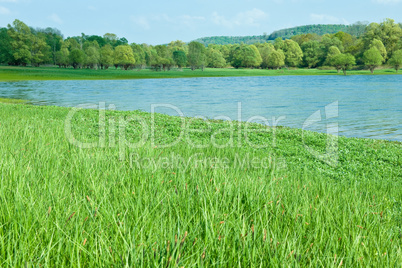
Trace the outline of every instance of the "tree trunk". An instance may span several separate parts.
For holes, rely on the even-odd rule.
[[[375,73],[374,72],[374,68],[372,66],[370,69],[371,74]]]
[[[343,69],[343,72],[346,77],[346,69]]]

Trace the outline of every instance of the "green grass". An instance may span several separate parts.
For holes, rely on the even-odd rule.
[[[216,133],[214,143],[222,145],[231,143],[231,134],[223,129],[230,127],[230,123],[219,121],[185,120],[189,127],[204,132],[190,132],[186,139],[171,147],[162,149],[162,145],[174,141],[180,134],[181,118],[155,114],[155,137],[152,145],[151,133],[143,130],[146,125],[150,127],[151,114],[138,111],[130,112],[108,111],[105,116],[105,146],[83,149],[69,143],[65,131],[68,108],[0,103],[0,267],[132,267],[149,266],[158,267],[233,266],[252,267],[338,267],[341,263],[346,267],[398,267],[402,262],[402,144],[398,142],[339,137],[339,165],[332,167],[316,159],[306,150],[307,146],[323,153],[326,149],[326,135],[287,128],[270,129],[259,125],[251,125],[252,129],[266,132],[249,132],[245,139],[245,124],[234,124],[232,145],[222,149],[211,145],[211,134]],[[99,113],[95,110],[81,110],[76,113],[70,124],[75,139],[84,142],[99,141]],[[144,133],[148,133],[140,147],[123,150],[120,141],[124,135],[132,143],[138,142]],[[119,119],[143,118],[142,125],[135,120],[119,130]],[[263,149],[255,148],[255,144],[267,146]],[[159,166],[149,165],[150,160],[155,161]],[[266,168],[262,168],[258,160],[262,160]],[[192,159],[187,169],[185,162]]]
[[[71,68],[43,67],[38,68],[30,67],[12,67],[0,66],[0,81],[44,80],[88,80],[111,79],[135,79],[158,78],[179,78],[202,77],[222,77],[257,76],[268,76],[291,75],[344,75],[334,70],[303,69],[287,70],[272,70],[250,69],[219,69],[207,68],[205,71],[199,70],[192,71],[189,69],[165,71],[153,71],[148,69],[140,70],[130,70],[126,71],[113,68],[106,70],[79,69],[75,70]],[[394,69],[383,69],[375,71],[375,75],[396,74]],[[359,71],[349,71],[348,74],[353,75],[371,75],[370,71],[365,70]]]
[[[28,101],[20,99],[14,99],[4,98],[0,98],[0,103],[8,103],[21,104],[28,103]]]

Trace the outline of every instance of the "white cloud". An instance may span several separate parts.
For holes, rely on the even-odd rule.
[[[48,19],[49,19],[54,22],[58,24],[62,24],[63,23],[62,19],[56,14],[55,13],[51,14],[49,17],[48,15]]]
[[[314,14],[310,14],[310,18],[313,22],[318,23],[322,23],[339,24],[350,24],[346,19],[333,16],[325,14],[316,14],[312,13]]]
[[[396,4],[402,2],[402,0],[372,0],[372,2],[382,4]]]
[[[139,26],[146,30],[148,30],[150,29],[150,25],[148,19],[144,16],[132,16],[130,17],[131,21],[132,21]]]
[[[206,19],[205,17],[201,16],[197,16],[183,15],[175,17],[171,17],[166,14],[153,14],[146,16],[140,15],[142,16],[131,16],[130,19],[133,22],[138,26],[139,26],[145,30],[149,30],[150,29],[152,24],[155,23],[168,23],[177,25],[181,25],[192,26],[197,22],[205,21]]]
[[[0,14],[3,15],[7,15],[11,13],[10,10],[4,7],[0,6]]]
[[[228,19],[223,16],[219,15],[216,11],[212,15],[212,22],[218,25],[221,25],[230,28],[232,28],[236,26],[260,26],[260,22],[268,18],[268,15],[263,11],[259,9],[255,8],[254,9],[247,11],[238,13],[237,15],[233,17]]]

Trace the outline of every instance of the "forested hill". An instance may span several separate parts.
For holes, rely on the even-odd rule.
[[[202,43],[205,45],[212,44],[222,44],[220,45],[244,43],[246,44],[261,43],[271,40],[274,40],[279,37],[284,39],[288,39],[295,35],[306,34],[315,34],[319,35],[330,34],[336,33],[340,31],[350,34],[357,37],[363,34],[367,25],[367,23],[358,22],[352,25],[332,24],[325,24],[311,25],[301,26],[275,31],[269,35],[241,36],[217,36],[200,38],[193,41],[196,41]]]

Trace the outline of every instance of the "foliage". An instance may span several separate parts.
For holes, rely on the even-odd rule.
[[[284,53],[285,57],[285,64],[289,66],[295,67],[299,65],[301,62],[303,58],[303,52],[300,47],[295,41],[289,39],[284,41],[283,47],[282,49]]]
[[[343,72],[345,76],[347,71],[351,66],[352,66],[356,64],[354,55],[348,54],[342,54],[342,53],[333,57],[332,61],[332,65],[336,67],[337,70],[341,69]]]
[[[193,41],[189,43],[188,48],[189,46],[188,53],[188,57],[187,55],[188,60],[188,64],[189,64],[192,70],[194,70],[198,68],[202,68],[203,70],[206,65],[206,57],[205,53],[206,49],[204,45],[198,42]]]
[[[399,69],[402,65],[402,49],[394,52],[391,58],[388,62],[391,66],[392,65],[395,69],[397,73]]]
[[[267,65],[268,68],[277,69],[285,65],[285,56],[282,50],[274,50],[276,49],[272,50],[271,51],[268,56]]]
[[[373,73],[375,68],[382,64],[383,60],[383,58],[380,51],[375,47],[374,46],[369,49],[370,50],[365,51],[363,56],[363,60],[366,66],[368,66],[371,72],[372,73]]]
[[[81,68],[82,66],[85,62],[85,55],[83,51],[77,48],[75,48],[70,52],[69,57],[69,61],[71,65],[72,65],[74,69]]]
[[[129,45],[120,45],[115,48],[114,53],[114,64],[123,68],[126,70],[135,64],[135,60],[134,55],[132,49]]]
[[[113,55],[114,57],[114,52],[113,47],[109,44],[105,44],[100,50],[100,62],[101,68],[106,69],[107,69],[114,64],[114,60]]]
[[[320,61],[320,45],[318,41],[312,40],[313,41],[308,41],[302,44],[301,48],[303,52],[303,59],[306,65],[310,68],[316,67]]]
[[[184,51],[178,50],[177,50],[173,52],[173,59],[176,65],[180,68],[186,66],[187,62],[187,57]]]

